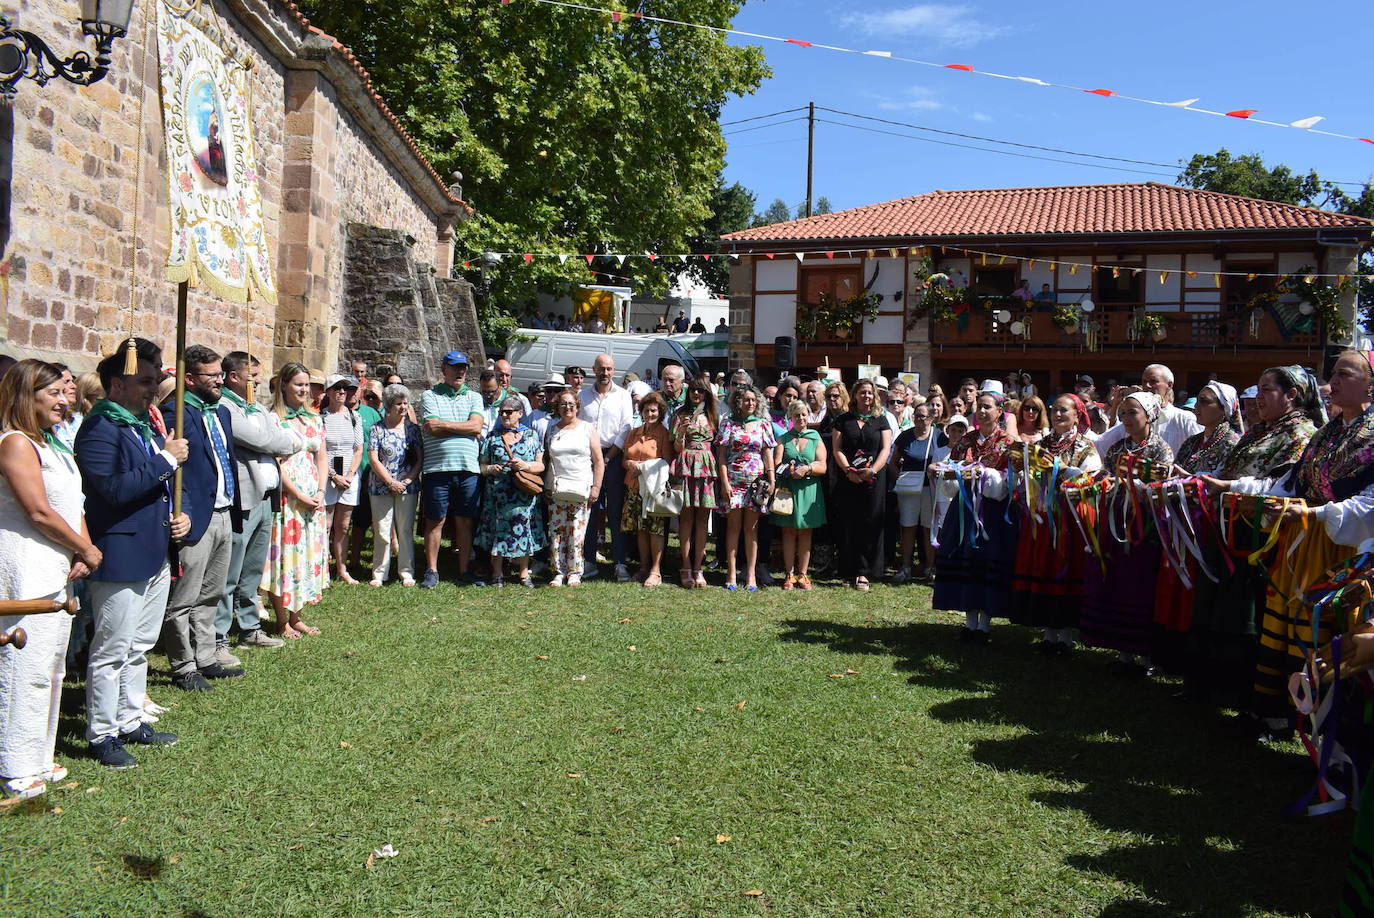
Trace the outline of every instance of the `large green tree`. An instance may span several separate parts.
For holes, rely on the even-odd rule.
[[[1322,179],[1314,169],[1302,174],[1296,173],[1286,165],[1267,166],[1259,154],[1232,155],[1225,147],[1212,154],[1195,154],[1182,168],[1177,180],[1180,185],[1212,191],[1246,196],[1288,204],[1320,208],[1361,217],[1374,218],[1374,186],[1368,183],[1360,186],[1357,195],[1345,190],[1342,185]],[[1362,278],[1359,283],[1358,324],[1366,331],[1374,330],[1374,282]],[[1374,270],[1374,258],[1366,251],[1361,254],[1362,273],[1367,275]]]
[[[738,182],[727,185],[722,176],[718,176],[713,194],[710,214],[701,231],[687,238],[687,251],[694,253],[718,253],[720,249],[719,240],[722,235],[751,227],[755,212],[756,195]],[[704,262],[693,260],[687,264],[668,262],[665,267],[674,278],[685,272],[690,272],[710,289],[714,296],[723,298],[730,296],[729,263],[726,257],[713,257]]]
[[[644,21],[633,13],[726,27],[741,8],[743,0],[638,0],[617,23],[604,14],[519,0],[505,6],[489,0],[298,1],[313,23],[348,46],[372,75],[377,88],[442,176],[461,170],[465,196],[477,213],[457,229],[458,259],[474,262],[481,251],[592,253],[678,252],[709,220],[725,149],[717,118],[728,97],[753,92],[769,73],[759,48],[731,46],[720,33]],[[501,314],[520,312],[540,289],[557,293],[591,277],[586,261],[512,257],[486,271],[490,294],[482,317],[490,341],[500,344]],[[662,291],[668,277],[661,260],[628,259],[621,267],[608,258],[596,267],[633,278],[639,290]]]

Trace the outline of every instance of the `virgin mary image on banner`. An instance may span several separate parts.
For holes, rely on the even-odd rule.
[[[222,118],[215,88],[208,78],[200,78],[192,84],[188,94],[187,107],[190,117],[194,160],[200,172],[204,177],[221,186],[228,186],[226,158],[221,130]]]

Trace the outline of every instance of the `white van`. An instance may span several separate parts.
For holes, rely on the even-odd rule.
[[[615,362],[615,380],[619,385],[625,372],[633,372],[643,377],[645,368],[652,369],[657,379],[666,365],[675,364],[683,366],[688,380],[700,371],[698,361],[677,342],[662,334],[599,334],[520,328],[507,347],[506,358],[512,366],[512,385],[525,393],[531,384],[545,382],[553,372],[561,374],[565,367],[574,365],[583,368],[590,384],[593,375],[592,366],[597,356],[604,353],[611,355]]]

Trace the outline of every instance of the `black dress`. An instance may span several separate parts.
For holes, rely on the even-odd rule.
[[[841,470],[837,474],[832,507],[837,524],[835,535],[839,549],[839,572],[842,579],[851,580],[861,577],[876,579],[882,575],[883,515],[887,493],[885,465],[871,482],[855,484]],[[882,451],[883,432],[891,429],[883,413],[863,420],[855,412],[848,412],[835,420],[834,431],[839,437],[839,448],[853,468],[864,468],[876,462]]]

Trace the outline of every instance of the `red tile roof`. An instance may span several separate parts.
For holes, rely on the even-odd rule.
[[[1148,183],[941,191],[744,230],[721,237],[749,248],[759,242],[794,242],[926,238],[1181,232],[1214,232],[1244,230],[1281,230],[1356,227],[1369,230],[1374,221],[1315,209],[1150,182]]]

